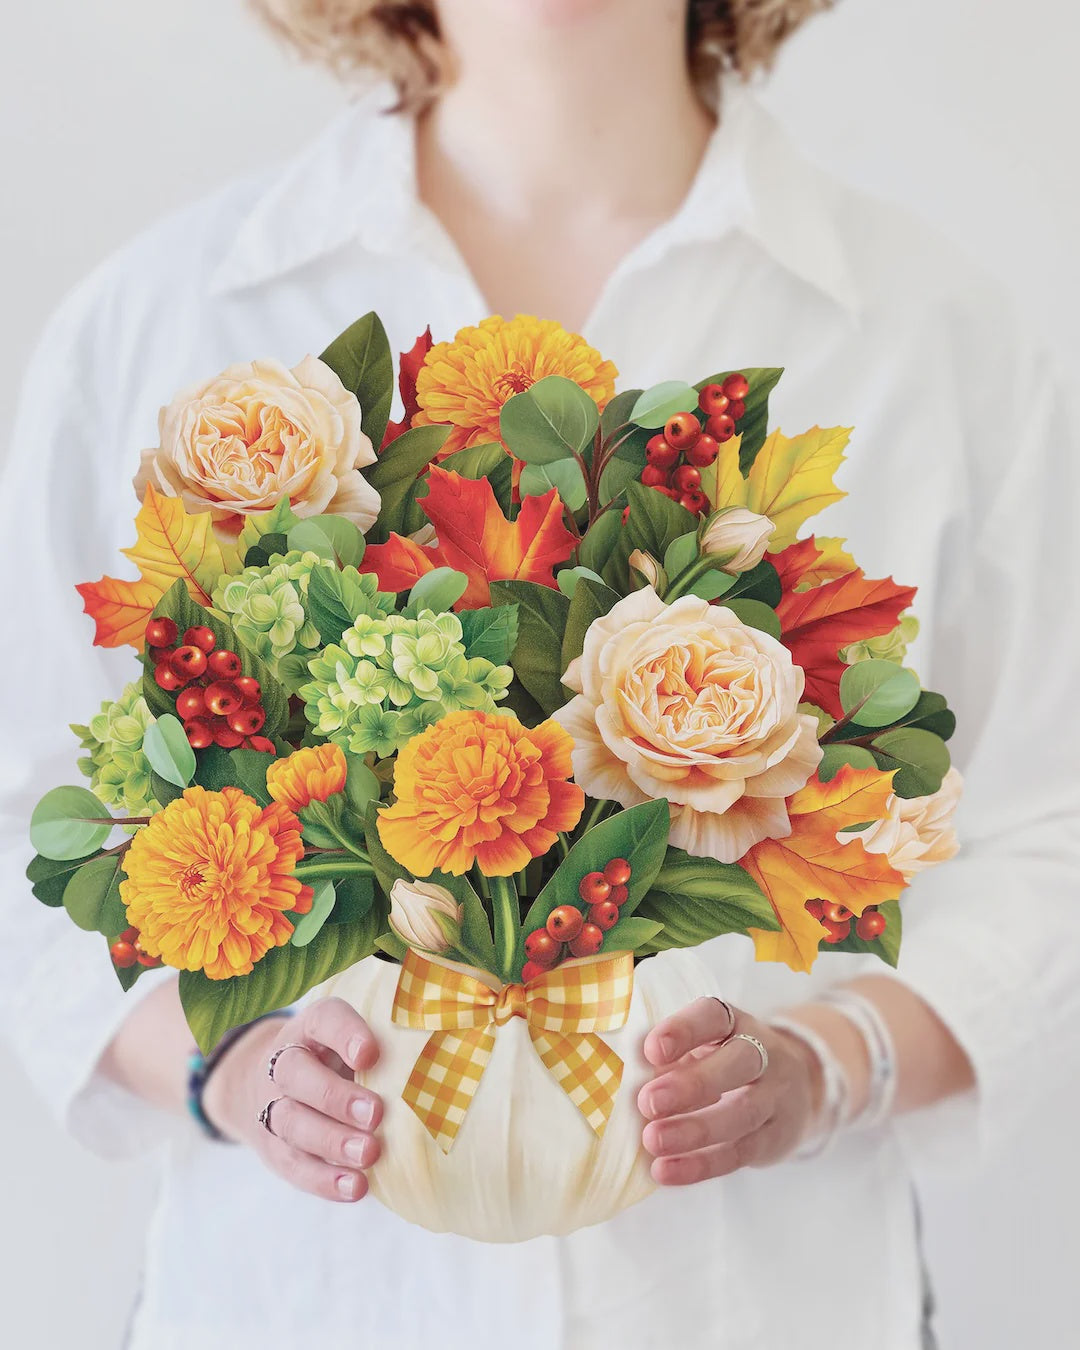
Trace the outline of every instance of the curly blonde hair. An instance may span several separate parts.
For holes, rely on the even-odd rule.
[[[374,69],[389,77],[398,89],[400,110],[418,110],[438,94],[448,75],[433,0],[249,0],[259,14],[307,58],[320,60],[344,76],[363,69]],[[810,16],[831,7],[836,0],[689,0],[687,23],[687,57],[693,77],[702,91],[711,91],[721,71],[732,70],[744,79],[770,66],[781,43]]]

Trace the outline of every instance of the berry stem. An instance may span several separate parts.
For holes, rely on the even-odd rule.
[[[489,881],[494,921],[494,939],[499,976],[505,981],[510,981],[516,956],[519,932],[519,911],[517,890],[511,877],[490,877]]]

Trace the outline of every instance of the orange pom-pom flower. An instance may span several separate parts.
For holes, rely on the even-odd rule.
[[[288,912],[305,913],[311,908],[314,893],[295,876],[294,868],[304,851],[299,822],[291,810],[276,801],[264,808],[237,788],[228,786],[216,793],[194,785],[157,814],[135,836],[121,864],[126,876],[119,889],[130,923],[139,930],[141,944],[149,954],[180,970],[201,970],[213,981],[246,974],[270,949],[287,944],[294,930]]]
[[[464,874],[475,861],[487,876],[510,876],[554,846],[558,832],[574,829],[584,808],[584,792],[570,779],[572,738],[551,720],[528,730],[514,716],[468,711],[449,714],[408,743],[398,756],[395,773],[396,803],[381,812],[377,826],[385,849],[415,877],[425,877],[435,869],[456,875]]]
[[[331,796],[344,791],[347,775],[347,761],[343,751],[337,744],[330,743],[314,747],[305,747],[271,764],[266,775],[267,791],[272,798],[295,812],[301,811],[313,801],[324,802]]]

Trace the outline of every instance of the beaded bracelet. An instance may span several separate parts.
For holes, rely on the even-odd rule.
[[[895,1046],[889,1029],[876,1005],[864,996],[848,988],[825,990],[819,997],[821,1001],[833,1007],[853,1024],[865,1043],[870,1067],[868,1098],[865,1108],[851,1124],[855,1128],[866,1129],[878,1126],[891,1114],[895,1102],[898,1074]]]
[[[770,1019],[770,1025],[793,1036],[808,1047],[820,1064],[822,1075],[823,1097],[819,1115],[819,1126],[815,1134],[798,1147],[794,1155],[797,1159],[807,1159],[821,1156],[830,1147],[846,1120],[850,1102],[850,1085],[843,1067],[823,1037],[806,1025],[794,1019],[778,1016]]]
[[[188,1058],[187,1092],[186,1101],[189,1113],[206,1137],[216,1142],[232,1142],[215,1126],[206,1113],[203,1102],[204,1093],[209,1078],[228,1050],[248,1031],[260,1022],[271,1017],[292,1016],[291,1010],[286,1009],[264,1014],[226,1032],[210,1052],[205,1057],[197,1047]]]

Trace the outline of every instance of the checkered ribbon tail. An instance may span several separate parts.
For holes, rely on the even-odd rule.
[[[547,1069],[599,1137],[604,1133],[622,1077],[623,1062],[598,1033],[623,1027],[629,1014],[633,985],[633,959],[630,953],[604,955],[561,965],[526,984],[509,984],[497,991],[457,967],[435,963],[409,948],[403,962],[393,1004],[394,1024],[432,1032],[413,1068],[402,1096],[443,1151],[450,1152],[495,1045],[495,1027],[518,1015],[526,1021],[533,1046]]]

